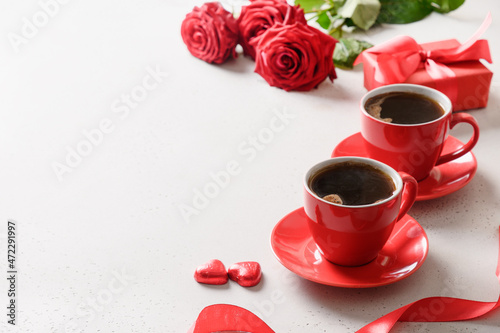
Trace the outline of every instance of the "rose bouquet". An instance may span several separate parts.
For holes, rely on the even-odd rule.
[[[192,55],[207,62],[219,64],[231,57],[236,57],[235,47],[238,43],[242,46],[244,54],[254,59],[256,63],[255,72],[262,76],[270,85],[289,91],[293,90],[306,91],[315,88],[328,77],[332,81],[336,76],[333,61],[333,54],[337,40],[321,31],[307,24],[303,10],[298,6],[291,6],[284,0],[254,0],[247,6],[243,6],[239,17],[236,19],[217,2],[206,3],[199,8],[195,7],[193,11],[186,15],[181,27],[181,34],[184,42]]]

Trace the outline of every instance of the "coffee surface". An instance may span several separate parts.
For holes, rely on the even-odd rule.
[[[310,179],[309,186],[314,193],[321,198],[331,195],[337,195],[341,200],[342,204],[347,205],[361,205],[370,204],[388,198],[394,193],[395,185],[391,177],[382,171],[368,164],[355,162],[343,162],[322,169],[315,173]]]
[[[414,124],[425,123],[437,119],[443,115],[444,111],[440,104],[433,100],[423,95],[410,92],[390,92],[372,97],[367,100],[365,104],[365,109],[369,114],[378,119],[388,122],[400,124]]]

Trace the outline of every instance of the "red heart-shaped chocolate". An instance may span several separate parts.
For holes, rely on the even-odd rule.
[[[228,275],[224,265],[221,261],[216,259],[212,259],[202,265],[198,266],[194,274],[195,280],[200,283],[216,285],[221,285],[227,283],[228,279]]]
[[[251,287],[256,285],[260,282],[262,274],[261,271],[261,267],[259,263],[252,261],[247,261],[245,262],[239,262],[234,264],[229,267],[228,271],[229,279],[236,281],[240,285],[246,287]]]

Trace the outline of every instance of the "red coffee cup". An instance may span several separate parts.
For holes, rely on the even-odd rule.
[[[458,158],[469,152],[477,143],[479,136],[479,127],[474,117],[466,113],[452,113],[452,103],[446,95],[434,89],[424,86],[409,84],[394,84],[377,88],[368,92],[360,101],[361,119],[361,133],[364,139],[368,157],[384,162],[398,171],[407,172],[419,181],[427,177],[434,167]],[[366,101],[372,97],[391,92],[411,92],[423,95],[437,102],[444,109],[444,114],[439,118],[429,122],[414,124],[401,124],[385,122],[370,115],[365,108]],[[472,136],[468,142],[454,151],[441,156],[444,143],[448,136],[449,130],[459,123],[469,123],[473,129]]]
[[[418,185],[413,177],[403,172],[399,173],[384,163],[372,159],[360,157],[337,157],[320,162],[309,169],[304,178],[304,186],[305,202],[304,207],[308,220],[308,225],[313,238],[321,254],[331,263],[347,266],[359,266],[374,260],[389,238],[395,225],[409,210],[415,201]],[[391,195],[377,202],[360,205],[348,205],[333,203],[323,199],[314,192],[311,186],[311,181],[320,171],[343,162],[366,164],[383,172],[394,185],[394,190]]]

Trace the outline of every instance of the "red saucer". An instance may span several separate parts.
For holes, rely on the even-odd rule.
[[[419,182],[419,186],[417,200],[419,201],[438,198],[454,192],[462,188],[471,181],[477,169],[477,162],[473,152],[469,152],[457,159],[433,168],[429,176],[423,180]],[[362,135],[359,132],[348,137],[338,144],[332,153],[332,157],[349,156],[369,157],[365,148]],[[443,153],[454,150],[464,144],[450,135],[444,143]]]
[[[277,223],[272,232],[271,239],[271,245],[275,255],[282,264],[291,271],[300,276],[311,281],[332,286],[351,288],[366,288],[387,285],[406,278],[420,268],[427,256],[429,245],[427,235],[418,222],[407,214],[395,226],[390,238],[374,261],[362,266],[352,267],[341,266],[331,263],[322,257],[310,233],[308,226],[304,209],[300,208],[290,213]]]

